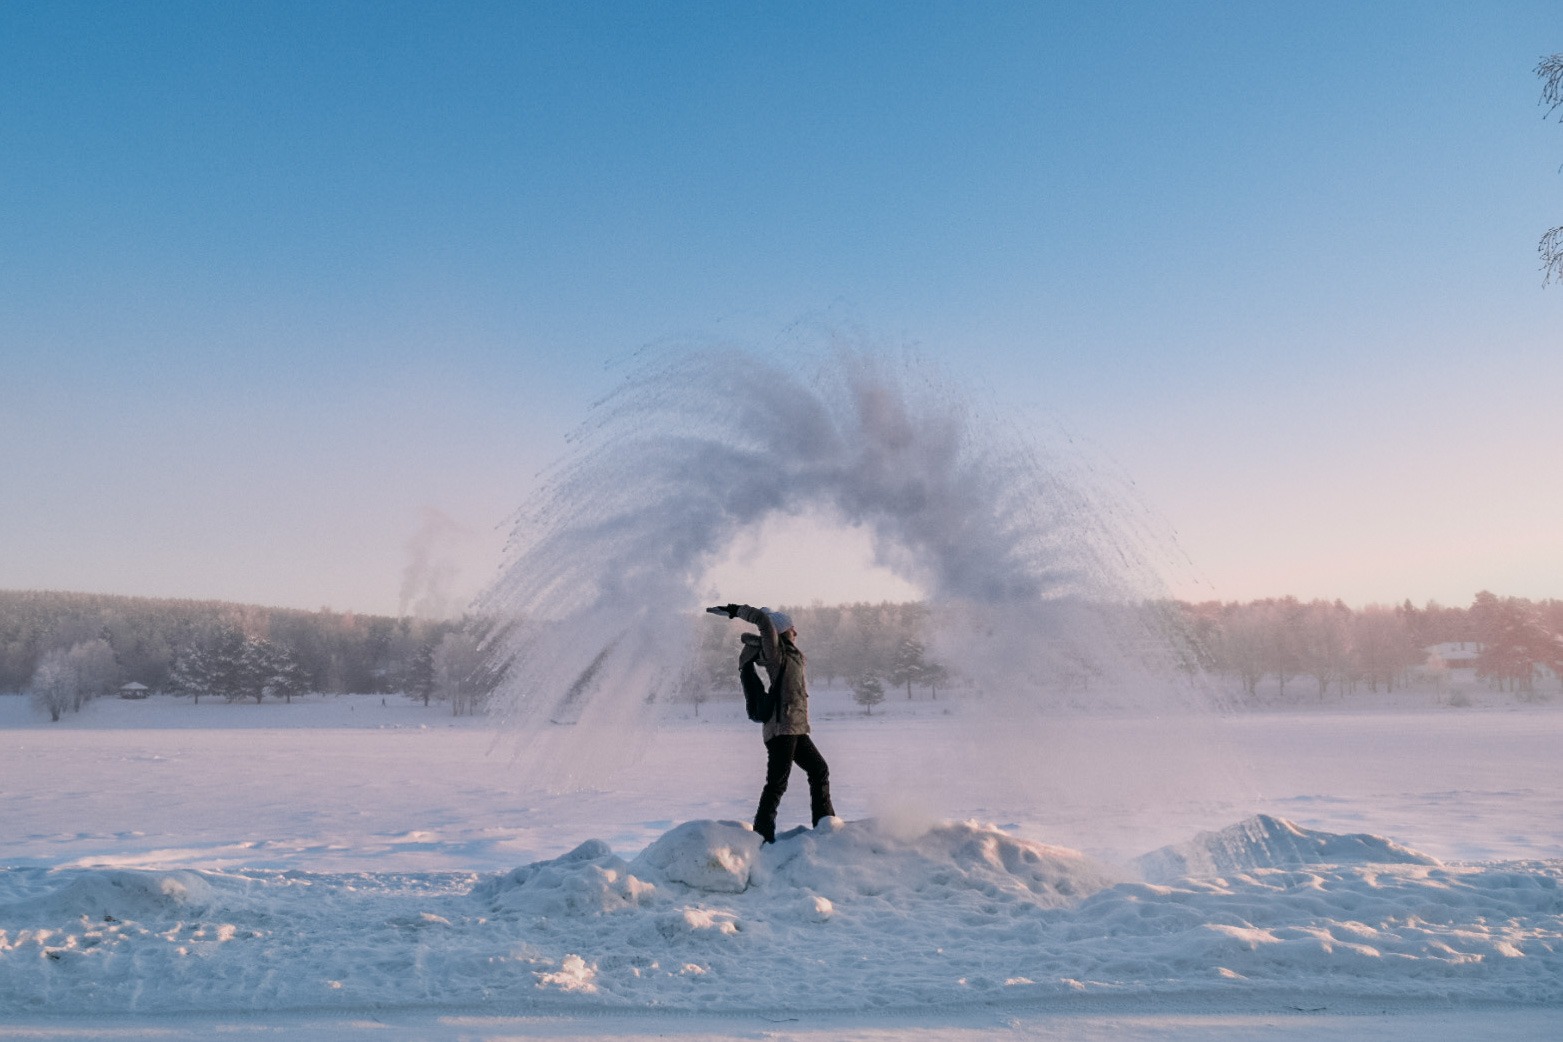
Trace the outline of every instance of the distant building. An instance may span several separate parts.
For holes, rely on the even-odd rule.
[[[1480,643],[1471,641],[1443,642],[1424,649],[1427,654],[1426,666],[1430,669],[1446,669],[1450,671],[1466,671],[1474,677],[1478,657],[1482,647]]]
[[[137,682],[131,682],[122,686],[119,690],[119,697],[126,699],[143,699],[147,698],[150,692],[148,687]]]

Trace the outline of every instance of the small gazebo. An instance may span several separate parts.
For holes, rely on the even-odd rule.
[[[119,690],[119,697],[123,699],[143,699],[147,698],[150,692],[148,687],[138,682],[130,682],[123,685]]]

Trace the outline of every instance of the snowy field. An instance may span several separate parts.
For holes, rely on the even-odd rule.
[[[816,697],[816,738],[831,761],[840,820],[761,849],[746,827],[764,766],[759,737],[730,704],[675,708],[635,764],[583,792],[539,789],[487,722],[376,695],[309,700],[293,706],[101,701],[53,726],[15,697],[0,701],[0,1039],[274,1037],[295,1039],[710,1038],[833,1039],[1556,1039],[1563,1019],[1563,710],[1499,699],[1463,709],[1405,700],[1193,719],[1057,719],[1019,748],[991,735],[993,754],[1034,784],[1001,786],[988,773],[946,769],[952,739],[984,741],[943,703],[889,701],[868,718],[837,692]],[[799,777],[782,808],[782,829],[802,822],[807,800]]]

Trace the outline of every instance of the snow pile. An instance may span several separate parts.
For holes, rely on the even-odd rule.
[[[650,845],[636,860],[637,870],[695,889],[719,893],[741,893],[749,886],[762,844],[759,836],[750,829],[728,822],[694,821],[675,828]]]
[[[1304,832],[1277,820],[1238,828],[1290,836],[1311,862],[1275,868],[1276,842],[1254,842],[1246,869],[1162,884],[1133,882],[1075,852],[1026,841],[977,823],[945,823],[922,832],[833,819],[765,846],[740,823],[695,820],[673,828],[629,860],[593,839],[562,856],[499,875],[146,872],[82,869],[0,871],[0,1015],[449,1006],[490,1009],[861,1010],[1060,1000],[1067,996],[1138,997],[1271,995],[1563,1002],[1563,863],[1541,862],[1445,867],[1381,840]],[[1354,853],[1325,863],[1318,852]]]
[[[209,874],[187,870],[165,871],[105,870],[73,875],[57,888],[48,887],[47,877],[9,872],[0,877],[7,886],[0,894],[0,923],[16,915],[71,918],[79,916],[103,920],[177,917],[202,914],[224,901],[218,891],[232,888],[231,883]]]
[[[1138,858],[1134,863],[1147,880],[1172,881],[1184,876],[1218,876],[1261,868],[1326,864],[1401,864],[1438,865],[1438,860],[1383,837],[1366,834],[1342,835],[1305,829],[1288,820],[1261,814],[1216,832],[1199,833],[1191,842],[1164,847]]]
[[[946,948],[975,951],[1024,943],[1034,917],[1110,886],[1119,877],[1074,852],[1028,842],[973,823],[941,825],[919,835],[897,835],[873,822],[851,823],[829,818],[817,831],[797,830],[768,847],[746,826],[733,822],[693,821],[672,829],[628,863],[594,840],[553,861],[539,863],[476,886],[472,895],[491,912],[529,916],[531,943],[561,951],[556,963],[534,973],[540,991],[589,992],[613,1004],[732,1009],[809,1005],[843,1007],[920,1005],[928,1000],[929,962],[944,963]],[[865,976],[878,982],[865,991]]]
[[[541,921],[553,919],[607,914],[639,906],[654,888],[629,874],[629,866],[600,840],[589,840],[560,858],[531,864],[474,888],[473,896],[489,904],[494,912],[531,916]]]

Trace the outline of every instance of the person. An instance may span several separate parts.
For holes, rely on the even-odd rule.
[[[806,659],[797,642],[797,631],[790,617],[782,612],[731,603],[720,608],[731,618],[740,618],[759,627],[759,642],[747,636],[740,669],[752,655],[765,669],[773,690],[780,679],[779,703],[776,715],[764,723],[762,736],[767,752],[766,776],[752,828],[766,843],[775,842],[776,817],[794,762],[803,769],[809,782],[812,824],[817,827],[822,819],[835,816],[830,793],[828,765],[810,737]]]

